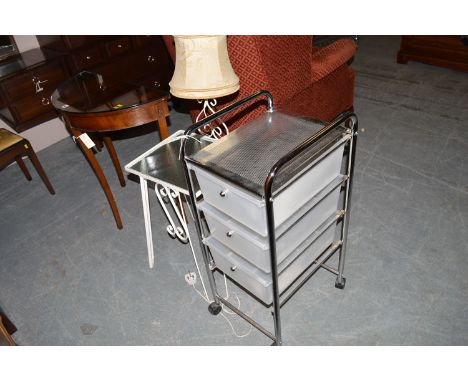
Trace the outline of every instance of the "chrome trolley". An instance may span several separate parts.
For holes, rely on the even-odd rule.
[[[194,136],[205,126],[215,122],[225,115],[263,97],[268,100],[267,113],[195,153],[188,153],[188,139],[184,140],[181,148],[190,196],[190,203],[213,298],[208,310],[214,315],[220,313],[223,304],[271,339],[275,345],[282,345],[280,309],[321,267],[336,275],[335,287],[343,289],[346,281],[343,275],[349,222],[350,203],[358,125],[355,113],[344,113],[329,124],[288,115],[274,110],[272,95],[267,91],[261,91],[231,105],[192,125],[184,133],[188,136]],[[219,294],[214,275],[215,270],[223,273],[265,305],[272,308],[274,333],[268,330]],[[338,265],[336,269],[325,263],[338,251]]]

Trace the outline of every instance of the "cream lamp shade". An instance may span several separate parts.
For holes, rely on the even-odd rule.
[[[212,99],[228,95],[236,92],[239,88],[239,80],[232,67],[228,56],[226,36],[217,35],[215,36],[179,36],[174,36],[176,51],[176,60],[174,74],[169,84],[171,94],[177,97],[187,99]]]

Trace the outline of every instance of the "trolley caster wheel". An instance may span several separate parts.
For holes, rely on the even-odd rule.
[[[342,283],[338,282],[338,278],[335,282],[335,287],[339,289],[344,289],[346,282],[346,278],[342,277]]]
[[[215,302],[212,302],[208,307],[208,311],[213,315],[217,315],[221,312],[222,308],[223,307],[219,304]]]

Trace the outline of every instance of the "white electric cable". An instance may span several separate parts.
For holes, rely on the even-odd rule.
[[[222,313],[220,314],[223,316],[230,326],[234,335],[238,338],[242,338],[246,337],[251,333],[252,329],[252,325],[249,324],[249,329],[246,333],[242,334],[237,334],[232,324],[228,318]]]
[[[247,336],[251,333],[252,329],[252,325],[249,324],[249,329],[246,333],[242,334],[238,334],[235,329],[229,318],[222,313],[219,314],[228,322],[228,323],[234,335],[238,338],[242,338]],[[194,284],[192,284],[192,286],[197,293],[208,303],[212,302],[207,298],[196,288]],[[240,309],[240,300],[238,296],[236,295],[236,296],[238,303],[238,307],[236,308]],[[223,306],[222,308],[226,313],[231,314],[236,314],[233,312],[228,312]]]

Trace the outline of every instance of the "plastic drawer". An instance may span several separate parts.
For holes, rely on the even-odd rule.
[[[205,202],[201,202],[197,207],[204,212],[209,227],[210,235],[240,256],[265,272],[271,272],[269,242],[267,237],[262,237]],[[294,219],[293,224],[288,227],[279,227],[276,231],[276,238],[277,260],[279,264],[313,232],[326,220],[337,211],[340,189],[335,185],[341,182],[335,182],[334,190],[330,192],[328,187],[314,196],[309,204],[310,210],[305,213],[301,211],[303,216],[299,216],[297,220]]]
[[[200,186],[204,199],[219,210],[225,213],[262,236],[267,236],[266,209],[264,200],[245,190],[190,163],[189,168],[194,171]],[[276,196],[274,202],[275,224],[277,228],[307,202],[310,198],[334,179],[339,176],[343,157],[344,145],[341,145]]]
[[[266,273],[251,264],[212,237],[204,238],[204,243],[209,247],[217,268],[239,284],[263,302],[269,306],[272,302],[272,280],[271,273]],[[320,234],[314,234],[310,244],[305,249],[301,248],[289,255],[278,268],[279,278],[279,290],[280,294],[313,262],[315,258],[323,252],[333,241],[335,232],[336,224],[331,224]]]

